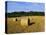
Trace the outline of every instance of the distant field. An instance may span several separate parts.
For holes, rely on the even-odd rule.
[[[22,17],[12,17],[12,18],[7,18],[7,33],[24,33],[24,32],[44,32],[45,17],[44,16],[22,16]],[[27,19],[30,18],[30,22],[34,22],[34,24],[33,25],[28,26]],[[21,21],[23,22],[25,22],[25,23],[21,23]],[[17,18],[17,21],[16,21],[16,18]],[[23,20],[23,19],[25,19]],[[21,20],[22,19],[22,20]],[[26,23],[27,23],[27,24]],[[22,26],[23,25],[23,26]]]

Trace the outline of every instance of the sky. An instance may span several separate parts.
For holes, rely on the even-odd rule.
[[[20,2],[12,1],[8,1],[7,4],[7,12],[13,12],[17,11],[18,12],[22,11],[26,12],[33,11],[38,11],[41,12],[39,11],[43,12],[44,10],[44,3],[39,3],[27,2]]]

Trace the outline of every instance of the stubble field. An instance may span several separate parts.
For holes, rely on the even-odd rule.
[[[26,33],[26,32],[29,33],[29,32],[44,32],[45,17],[44,16],[22,16],[22,17],[13,17],[13,18],[7,18],[7,33]],[[28,20],[27,19],[30,18],[30,22],[34,22],[34,24],[31,25],[28,25]],[[17,18],[17,20],[16,19]],[[21,20],[22,19],[22,20]],[[22,22],[21,22],[22,21]]]

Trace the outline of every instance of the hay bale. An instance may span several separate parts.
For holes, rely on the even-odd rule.
[[[27,18],[22,18],[21,21],[21,25],[23,26],[27,26],[28,25],[28,21]]]

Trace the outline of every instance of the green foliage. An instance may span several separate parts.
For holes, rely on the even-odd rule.
[[[33,11],[29,12],[25,12],[24,11],[20,12],[17,12],[7,13],[7,17],[15,17],[26,16],[44,16],[44,12],[31,12]]]

